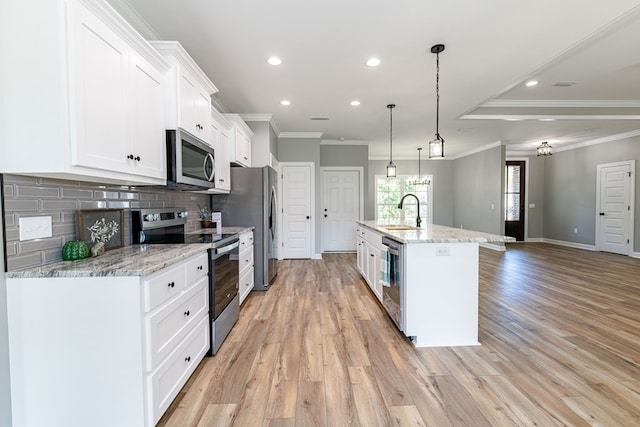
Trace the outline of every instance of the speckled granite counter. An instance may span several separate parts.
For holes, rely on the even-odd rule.
[[[222,226],[221,232],[214,228],[204,228],[186,233],[191,235],[196,234],[201,234],[199,235],[206,234],[239,234],[249,230],[253,230],[256,228],[253,226],[244,226],[226,227]]]
[[[515,241],[512,237],[502,236],[470,230],[429,224],[419,229],[413,228],[409,230],[389,230],[385,228],[391,226],[391,224],[386,224],[375,221],[355,221],[359,224],[369,228],[381,234],[403,243],[499,243]]]
[[[144,276],[155,272],[206,250],[212,245],[208,244],[159,244],[157,245],[135,245],[108,251],[98,257],[72,261],[62,261],[43,265],[39,267],[21,271],[12,271],[5,273],[7,278],[33,278],[56,277],[89,277]]]

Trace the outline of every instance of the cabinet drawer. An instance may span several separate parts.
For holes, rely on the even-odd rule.
[[[240,234],[239,238],[240,240],[240,249],[238,250],[242,251],[248,247],[253,245],[253,232],[247,232]]]
[[[146,318],[147,350],[147,370],[151,371],[160,363],[185,336],[193,325],[203,315],[208,315],[208,278],[203,278],[196,285],[190,288],[175,300],[150,315]]]
[[[240,302],[241,304],[244,300],[252,290],[254,286],[254,272],[253,268],[249,268],[240,276],[239,281],[239,296]]]
[[[200,278],[208,275],[208,253],[206,252],[202,254],[197,256],[186,264],[186,279],[187,285],[195,282]]]
[[[150,395],[149,403],[151,412],[150,417],[155,425],[166,410],[187,380],[196,368],[209,348],[209,316],[204,316],[176,349],[155,372],[147,376],[147,385]]]
[[[253,246],[247,248],[240,252],[238,256],[239,258],[239,269],[240,275],[248,268],[253,266],[254,257],[253,259],[254,253]]]
[[[164,302],[177,296],[186,286],[185,273],[185,269],[184,264],[144,280],[143,289],[144,308],[145,312],[149,312]]]

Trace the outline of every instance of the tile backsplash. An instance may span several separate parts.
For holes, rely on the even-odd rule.
[[[21,269],[61,260],[61,249],[64,243],[76,237],[76,210],[115,208],[124,209],[125,215],[123,229],[125,245],[131,245],[130,209],[141,208],[182,207],[189,212],[186,230],[193,231],[200,227],[198,219],[198,206],[209,206],[209,196],[202,194],[168,190],[161,188],[132,187],[112,185],[101,185],[93,183],[4,174],[3,179],[3,195],[7,267],[8,271]],[[52,216],[52,237],[19,242],[19,217]]]

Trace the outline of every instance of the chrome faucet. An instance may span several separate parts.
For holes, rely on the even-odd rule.
[[[401,199],[397,207],[402,210],[404,200],[406,197],[411,196],[415,198],[417,202],[417,212],[416,225],[418,229],[419,227],[420,229],[422,220],[421,220],[419,212],[420,212],[420,203],[418,197],[414,194],[410,193],[406,193]]]

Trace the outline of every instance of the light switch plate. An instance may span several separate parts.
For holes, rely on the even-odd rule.
[[[36,217],[23,217],[19,218],[19,241],[31,240],[41,238],[47,238],[52,236],[52,216],[38,216]]]

